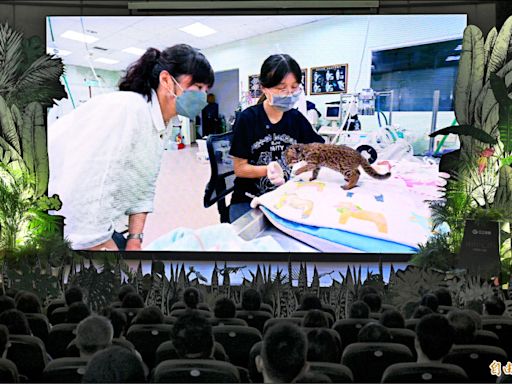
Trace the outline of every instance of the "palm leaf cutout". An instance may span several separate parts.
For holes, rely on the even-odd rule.
[[[461,136],[469,136],[482,142],[488,144],[497,144],[497,139],[492,136],[481,129],[479,129],[469,125],[460,125],[456,126],[450,126],[439,130],[434,132],[428,136],[433,137],[441,135],[455,134]]]

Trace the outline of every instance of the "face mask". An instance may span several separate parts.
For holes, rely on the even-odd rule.
[[[173,93],[172,93],[176,98],[176,111],[179,115],[187,117],[193,119],[200,114],[203,108],[208,104],[207,101],[206,93],[202,91],[196,90],[184,90],[175,79],[175,82],[183,91],[181,95],[177,96]]]
[[[299,91],[295,93],[287,96],[283,96],[272,94],[272,100],[270,104],[279,110],[283,112],[285,112],[293,108],[293,107],[299,99],[300,97],[301,91]]]

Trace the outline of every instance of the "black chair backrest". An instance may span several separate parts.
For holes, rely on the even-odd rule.
[[[19,382],[19,378],[18,371],[16,366],[12,361],[2,358],[0,358],[0,382],[3,383],[15,383]]]
[[[212,326],[225,325],[231,325],[248,326],[247,322],[245,320],[238,318],[214,318],[216,317],[209,319],[209,321]]]
[[[233,137],[233,131],[221,134],[209,135],[206,142],[211,171],[210,179],[206,187],[203,204],[206,209],[216,203],[217,203],[222,224],[229,222],[229,211],[224,198],[233,191],[235,178],[233,164],[233,160],[229,154]]]
[[[189,359],[191,360],[168,360],[161,363],[155,368],[152,382],[161,383],[236,383],[241,382],[237,368],[231,364],[226,362],[213,360]]]
[[[502,348],[506,351],[508,356],[512,357],[512,318],[493,316],[482,316],[482,329],[493,332],[497,335],[500,341],[501,348]]]
[[[126,339],[134,345],[136,350],[140,353],[143,360],[151,370],[155,364],[155,354],[159,345],[171,339],[172,329],[172,325],[166,324],[153,324],[149,325],[137,324],[132,324],[128,330],[126,337]]]
[[[292,323],[296,325],[301,326],[302,322],[302,318],[296,317],[291,317],[287,318],[276,318],[268,319],[265,323],[263,331],[263,336],[267,331],[268,329],[274,325],[284,323]]]
[[[27,313],[25,315],[28,321],[31,331],[33,335],[39,338],[45,343],[47,342],[48,334],[49,334],[50,326],[47,318],[45,315],[37,313]]]
[[[215,340],[222,344],[231,362],[235,365],[247,368],[249,361],[249,353],[254,344],[262,340],[261,333],[255,328],[243,326],[217,326],[212,328]]]
[[[242,310],[236,312],[236,317],[244,320],[251,327],[255,328],[261,332],[263,332],[264,326],[267,320],[271,319],[272,315],[266,311],[246,311]]]
[[[439,313],[445,315],[449,313],[449,312],[453,310],[457,310],[458,308],[453,306],[449,306],[439,305],[437,311]]]
[[[503,366],[507,364],[507,354],[503,349],[496,347],[472,344],[473,345],[454,345],[448,355],[443,359],[443,363],[458,365],[465,370],[470,382],[474,382],[487,383],[496,381],[496,377],[491,375],[491,370],[488,366],[494,361],[500,362]]]
[[[172,341],[167,341],[159,345],[156,351],[155,358],[155,366],[162,362],[166,360],[173,360],[180,359],[176,350],[173,345]],[[214,340],[214,345],[213,358],[218,361],[229,361],[229,358],[226,353],[223,346],[218,342]]]
[[[498,337],[494,332],[486,330],[477,330],[475,334],[475,337],[474,344],[485,345],[500,347],[501,347],[500,339]]]
[[[51,301],[46,308],[45,312],[47,317],[50,318],[52,312],[57,308],[66,306],[65,300],[61,299],[57,299],[52,301]]]
[[[46,347],[48,352],[53,359],[59,358],[67,356],[66,352],[67,348],[71,341],[75,339],[76,335],[75,331],[78,324],[63,323],[53,326],[49,333],[48,337],[48,341]]]
[[[261,311],[265,311],[273,315],[274,314],[274,310],[272,306],[266,303],[261,303],[260,306],[259,310]],[[236,310],[239,311],[240,311],[244,310],[240,302],[236,306]]]
[[[143,308],[119,308],[119,310],[125,314],[127,318],[127,322],[126,329],[130,326],[132,321],[135,317],[142,309]]]
[[[53,310],[48,316],[49,322],[53,325],[61,324],[66,322],[68,307],[58,307]]]
[[[415,345],[415,340],[416,336],[415,332],[409,329],[405,328],[387,328],[391,334],[392,338],[392,342],[402,344],[407,346],[410,350],[412,354],[415,360],[417,356]]]
[[[353,343],[346,347],[343,353],[342,359],[342,363],[350,368],[354,376],[354,382],[380,382],[383,373],[388,366],[398,363],[405,362],[411,362],[413,358],[411,351],[404,345],[393,343]]]
[[[418,363],[413,362],[409,363],[400,363],[389,366],[382,375],[382,383],[464,383],[468,382],[468,378],[464,370],[458,366],[450,364],[440,363]]]
[[[375,322],[375,319],[342,319],[344,320],[339,320],[334,324],[332,328],[337,331],[340,336],[342,344],[343,349],[349,345],[358,341],[358,334],[361,328],[365,325],[370,322]]]
[[[406,328],[411,330],[415,332],[416,331],[416,327],[420,320],[421,319],[409,319],[405,320],[405,326]]]
[[[180,301],[178,301],[171,306],[171,312],[175,310],[182,309],[187,309],[187,308],[184,302]],[[210,311],[210,307],[205,303],[198,303],[197,308],[198,309],[208,311]]]
[[[42,372],[48,362],[48,359],[45,347],[42,341],[37,337],[25,335],[9,335],[9,346],[7,352],[6,358],[14,363],[17,367],[19,374],[23,375],[33,381],[39,381]]]
[[[353,383],[353,375],[350,369],[346,365],[324,362],[309,362],[309,367],[310,371],[323,374],[330,378],[333,383]]]
[[[190,310],[192,309],[177,309],[171,311],[170,314],[171,317],[175,317],[177,318],[184,315],[188,314],[192,311],[194,311],[194,313],[198,314],[207,318],[211,318],[213,314],[212,313],[212,312],[200,309]]]
[[[89,359],[77,357],[66,357],[64,358],[60,358],[50,361],[43,372],[42,379],[43,382],[54,383],[81,383]]]

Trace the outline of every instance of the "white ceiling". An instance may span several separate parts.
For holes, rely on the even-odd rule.
[[[47,46],[73,52],[63,58],[64,64],[88,66],[88,56],[92,65],[96,68],[112,70],[123,70],[138,57],[121,51],[125,48],[134,47],[144,49],[151,47],[162,49],[178,43],[185,43],[200,49],[205,49],[258,35],[309,23],[333,16],[312,16],[305,16],[163,16],[97,17],[49,17],[47,21]],[[217,33],[201,38],[197,38],[178,29],[196,22],[200,22],[214,29]],[[93,36],[100,39],[94,43],[88,44],[63,38],[59,36],[67,30],[71,30]],[[106,64],[93,61],[101,57],[120,61],[115,64]],[[107,48],[106,52],[93,47]],[[53,34],[53,40],[50,31],[50,23]]]

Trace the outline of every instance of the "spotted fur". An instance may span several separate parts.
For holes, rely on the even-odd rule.
[[[296,175],[309,171],[313,171],[310,181],[315,180],[318,176],[321,167],[327,167],[342,174],[347,182],[342,188],[348,190],[356,186],[360,175],[358,168],[360,166],[370,176],[377,179],[386,179],[390,177],[392,173],[380,174],[375,171],[364,157],[357,151],[349,147],[342,145],[313,143],[311,144],[295,144],[291,146],[286,150],[285,155],[286,160],[289,166],[304,160],[307,164],[301,167],[296,171]]]

